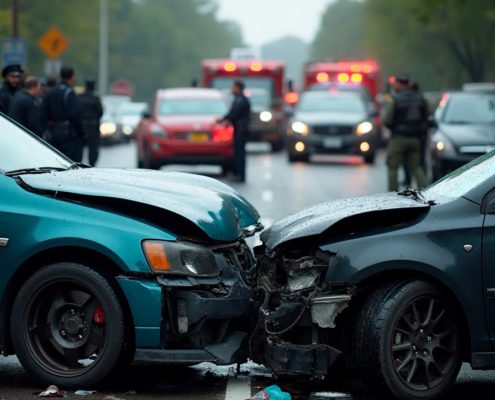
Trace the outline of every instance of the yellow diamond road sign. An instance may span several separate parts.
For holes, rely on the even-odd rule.
[[[52,27],[41,36],[38,40],[38,45],[49,58],[56,59],[65,51],[68,46],[68,40],[66,36],[64,36],[60,30],[54,27]]]

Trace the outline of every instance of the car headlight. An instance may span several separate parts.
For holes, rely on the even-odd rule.
[[[269,122],[271,121],[273,116],[271,112],[267,111],[262,111],[264,112],[261,112],[259,117],[262,122]]]
[[[219,273],[219,269],[215,255],[210,249],[196,244],[185,242],[174,242],[155,240],[145,240],[142,245],[144,253],[150,267],[154,272],[162,274],[202,277],[216,277]]]
[[[456,151],[455,147],[445,134],[438,131],[433,135],[431,143],[434,151],[439,155],[456,155]]]
[[[152,135],[161,137],[165,138],[169,135],[167,133],[161,126],[157,125],[153,125],[151,128],[151,133]]]
[[[108,136],[112,135],[116,132],[117,128],[117,125],[113,122],[104,122],[100,124],[100,132],[102,136]]]
[[[291,128],[293,132],[306,136],[309,134],[309,129],[308,125],[302,122],[297,121],[292,123]]]
[[[373,129],[373,124],[370,122],[368,120],[357,125],[356,130],[356,135],[361,136],[370,133]]]
[[[126,125],[125,125],[122,130],[125,135],[131,135],[133,131],[133,130],[132,126]]]

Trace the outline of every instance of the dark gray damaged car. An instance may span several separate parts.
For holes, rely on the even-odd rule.
[[[250,357],[268,367],[277,375],[292,375],[321,378],[333,373],[335,369],[356,371],[370,387],[400,399],[434,399],[446,395],[457,376],[462,362],[469,362],[474,369],[495,369],[495,189],[495,152],[491,152],[454,172],[422,192],[413,190],[335,201],[316,206],[281,220],[261,234],[262,245],[255,249],[257,260],[257,323],[251,338]]]

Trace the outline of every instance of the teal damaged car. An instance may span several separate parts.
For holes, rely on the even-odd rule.
[[[234,190],[213,179],[186,174],[131,170],[96,169],[73,163],[38,139],[5,118],[0,117],[0,347],[3,355],[16,354],[26,370],[39,380],[68,387],[91,387],[133,359],[179,364],[193,364],[205,361],[221,364],[243,361],[246,357],[246,343],[251,326],[253,257],[244,240],[261,228],[257,211]]]

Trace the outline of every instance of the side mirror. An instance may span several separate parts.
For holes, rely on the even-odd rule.
[[[428,118],[428,127],[432,129],[437,129],[438,127],[438,122],[434,116],[435,115],[430,115]]]
[[[150,111],[148,110],[144,110],[141,115],[145,119],[151,119],[152,116]]]

